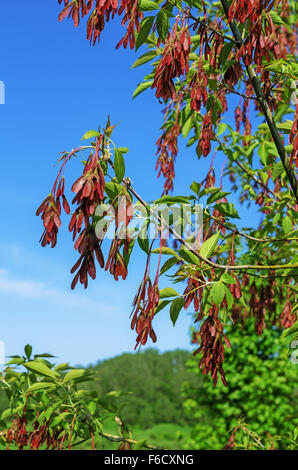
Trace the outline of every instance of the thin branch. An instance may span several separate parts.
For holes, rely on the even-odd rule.
[[[139,441],[133,439],[125,438],[118,436],[101,432],[98,433],[104,438],[113,442],[125,442],[131,444],[135,444]],[[154,446],[149,444],[144,443],[143,446],[144,447],[148,449],[157,450],[161,450],[164,448]]]
[[[283,242],[287,241],[298,240],[298,238],[296,237],[287,238],[285,237],[277,238],[279,237],[267,238],[258,238],[248,235],[243,232],[239,231],[237,228],[231,227],[229,226],[210,214],[206,214],[208,218],[209,217],[214,220],[220,225],[228,230],[233,231],[235,231],[235,234],[243,237],[253,241],[265,243],[270,242]]]
[[[207,29],[220,36],[226,39],[230,42],[237,44],[237,43],[233,37],[225,35],[225,34],[217,30],[210,26],[202,19],[194,17],[190,12],[190,9],[188,9],[188,16],[197,23],[199,23]]]

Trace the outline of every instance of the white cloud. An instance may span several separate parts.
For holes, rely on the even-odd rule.
[[[34,299],[39,299],[48,301],[56,304],[71,307],[84,308],[111,313],[117,309],[112,305],[101,304],[93,299],[82,296],[73,292],[50,286],[43,282],[32,280],[16,279],[10,275],[8,270],[0,268],[0,290],[3,294]]]

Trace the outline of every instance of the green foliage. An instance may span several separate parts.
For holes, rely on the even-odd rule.
[[[225,368],[228,387],[224,387],[220,382],[215,388],[210,380],[204,381],[200,389],[194,388],[191,384],[186,382],[183,388],[184,406],[187,413],[196,418],[196,424],[192,431],[192,436],[188,444],[194,448],[203,449],[221,449],[227,444],[232,430],[238,425],[239,418],[243,418],[251,431],[258,434],[266,432],[273,436],[279,436],[277,447],[286,448],[289,444],[290,435],[294,432],[295,422],[286,419],[298,405],[297,376],[297,366],[290,361],[287,348],[280,339],[280,330],[273,326],[265,329],[262,336],[257,336],[254,330],[253,320],[249,319],[244,325],[227,325],[225,331],[231,341],[231,349],[225,349]],[[195,374],[200,374],[196,360],[191,359],[188,364],[189,368]]]
[[[79,388],[79,384],[94,380],[94,372],[89,369],[75,369],[66,364],[56,364],[47,360],[52,356],[46,353],[32,356],[32,349],[31,345],[25,345],[25,356],[12,356],[0,376],[1,385],[0,434],[0,448],[21,449],[43,450],[69,449],[85,441],[92,440],[91,449],[100,438],[105,438],[104,429],[104,423],[107,418],[114,418],[118,424],[118,436],[127,440],[130,436],[130,431],[122,416],[122,407],[118,401],[122,394],[117,390],[100,395],[93,391]]]

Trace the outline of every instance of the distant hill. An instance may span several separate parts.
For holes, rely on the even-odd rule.
[[[136,353],[126,353],[110,359],[99,362],[91,368],[97,372],[98,379],[94,382],[90,382],[85,385],[102,394],[115,390],[132,393],[124,398],[126,405],[122,413],[132,425],[137,425],[145,429],[155,424],[162,423],[190,424],[190,420],[184,415],[181,396],[181,385],[186,380],[200,388],[202,378],[186,370],[186,363],[192,356],[189,351],[177,350],[161,353],[154,349],[149,349]]]

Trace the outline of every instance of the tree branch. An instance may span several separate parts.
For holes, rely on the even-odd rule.
[[[294,264],[274,265],[240,265],[236,266],[232,265],[223,265],[215,263],[208,259],[204,257],[198,252],[192,249],[187,242],[168,225],[165,221],[161,219],[141,197],[136,192],[132,187],[130,183],[125,182],[127,188],[152,215],[160,222],[164,224],[164,225],[171,234],[190,251],[198,258],[205,263],[214,268],[226,271],[247,270],[272,270],[289,269],[298,268],[298,263]],[[111,160],[109,160],[110,164],[114,165]]]

